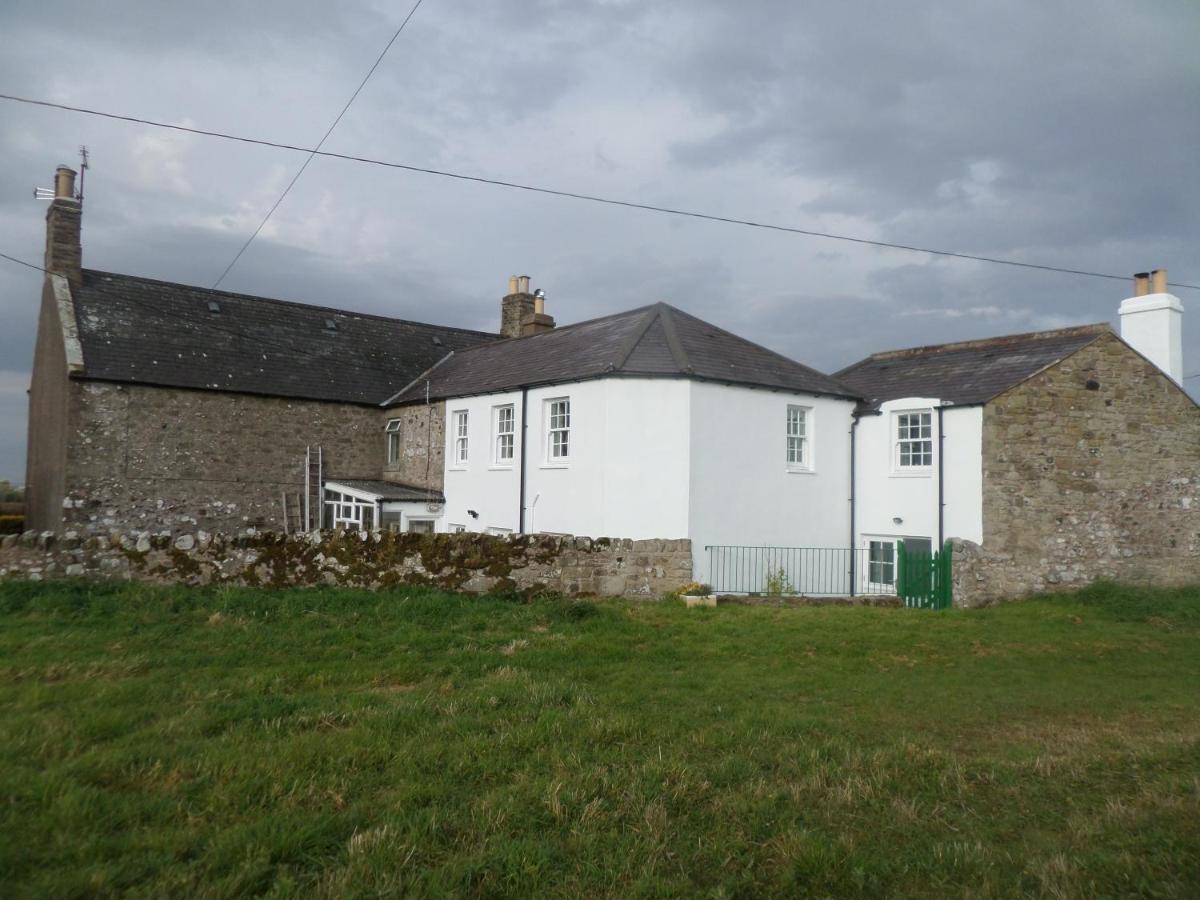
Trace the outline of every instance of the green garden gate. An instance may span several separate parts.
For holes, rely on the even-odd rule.
[[[952,545],[947,541],[940,550],[927,553],[909,551],[903,541],[898,541],[897,548],[896,592],[902,598],[906,607],[928,609],[946,609],[952,606]]]

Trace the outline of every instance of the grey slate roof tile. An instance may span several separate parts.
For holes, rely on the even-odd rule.
[[[376,405],[382,402],[448,353],[499,339],[495,335],[84,269],[82,288],[73,296],[84,358],[83,378]]]
[[[380,500],[397,501],[421,501],[444,502],[445,498],[440,490],[420,487],[401,483],[382,480],[338,478],[330,476],[325,479],[326,487],[336,490],[338,485],[342,485],[376,495]]]
[[[424,400],[427,381],[431,400],[498,392],[543,384],[556,384],[608,376],[676,376],[795,392],[858,398],[858,394],[848,385],[670,306],[661,303],[558,328],[541,334],[499,341],[458,352],[422,376],[391,401],[397,405]]]
[[[984,403],[1047,367],[1064,359],[1111,330],[1106,323],[1069,328],[877,353],[836,373],[837,377],[852,387],[874,404],[905,397],[931,397],[962,406]]]

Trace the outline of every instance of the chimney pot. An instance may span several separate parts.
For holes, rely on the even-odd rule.
[[[543,315],[545,312],[545,296],[540,292],[534,295],[534,311],[535,315]]]
[[[1134,296],[1143,296],[1149,293],[1150,274],[1146,272],[1134,274]]]
[[[530,281],[530,276],[526,275],[518,276],[518,293],[527,294],[529,293]]]
[[[61,165],[56,168],[55,185],[55,198],[72,200],[76,199],[75,192],[75,178],[77,173],[66,165]]]
[[[1150,275],[1151,287],[1153,293],[1164,294],[1168,292],[1167,283],[1167,269],[1157,269],[1152,271]]]
[[[518,291],[518,276],[514,275],[509,278],[508,295],[515,295]]]

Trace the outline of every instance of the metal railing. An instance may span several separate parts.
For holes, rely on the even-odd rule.
[[[853,596],[868,594],[895,595],[895,559],[871,561],[868,549],[721,545],[708,545],[708,582],[715,593],[740,594],[764,596]]]

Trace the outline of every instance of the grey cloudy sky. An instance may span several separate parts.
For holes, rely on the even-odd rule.
[[[784,2],[696,0],[426,0],[325,149],[718,214],[1047,264],[1120,273],[1167,266],[1173,281],[1200,283],[1200,114],[1199,3],[1182,2]],[[229,289],[429,321],[495,330],[508,274],[529,273],[561,324],[662,299],[828,372],[879,349],[1113,319],[1127,284],[944,259],[596,205],[317,158],[223,286]],[[412,4],[383,2],[110,0],[104,3],[7,0],[0,11],[0,91],[307,146],[315,144]],[[92,152],[84,224],[84,260],[87,267],[211,285],[304,159],[297,154],[0,102],[0,251],[38,262],[43,248],[44,207],[29,196],[85,143]],[[0,261],[0,478],[24,480],[25,403],[40,285],[38,273]],[[1185,367],[1200,372],[1200,318],[1185,323]],[[1200,292],[1179,290],[1183,303],[1200,312]]]

